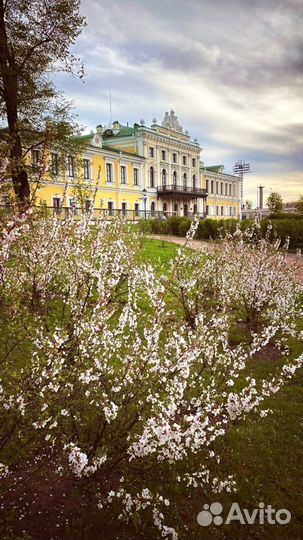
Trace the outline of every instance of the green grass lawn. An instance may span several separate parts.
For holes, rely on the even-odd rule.
[[[303,503],[303,432],[302,428],[303,412],[303,370],[301,369],[294,378],[283,387],[281,391],[267,400],[266,407],[272,409],[272,414],[265,418],[250,416],[247,420],[231,429],[224,442],[224,450],[220,469],[222,476],[234,474],[237,481],[238,493],[213,495],[211,500],[206,499],[202,490],[197,489],[192,500],[174,500],[179,525],[186,523],[188,529],[184,529],[182,540],[252,539],[290,540],[303,539],[303,517],[302,513]],[[261,502],[272,505],[276,510],[286,508],[292,513],[292,519],[289,525],[273,525],[265,524],[243,525],[236,523],[229,525],[202,527],[197,524],[196,517],[205,503],[209,504],[219,500],[223,505],[225,516],[232,502],[238,502],[241,508],[246,508],[251,512]],[[153,265],[164,272],[170,261],[180,247],[173,244],[156,240],[144,239],[140,253],[140,259]],[[252,360],[247,367],[248,371],[261,377],[268,378],[283,364],[283,360],[272,360],[265,357]],[[291,344],[291,353],[294,358],[302,352],[298,343]]]
[[[157,271],[165,273],[169,266],[171,259],[175,257],[177,253],[181,246],[179,246],[170,242],[159,240],[154,240],[146,238],[141,239],[141,244],[139,253],[138,258],[140,262],[147,262],[151,264]]]

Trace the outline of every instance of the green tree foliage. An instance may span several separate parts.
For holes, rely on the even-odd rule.
[[[84,18],[79,14],[80,0],[64,0],[59,2],[55,0],[0,0],[0,115],[2,123],[1,138],[1,159],[5,161],[5,176],[12,179],[14,189],[17,199],[24,204],[29,200],[30,189],[29,182],[29,173],[26,166],[26,159],[31,149],[37,148],[44,153],[45,145],[50,146],[56,141],[67,140],[73,131],[70,121],[68,106],[57,92],[51,78],[51,74],[56,71],[64,71],[82,76],[83,69],[78,60],[70,52],[70,48],[83,28]]]
[[[277,192],[271,192],[267,199],[267,204],[269,208],[272,212],[278,212],[282,210],[283,208],[283,201],[281,195]]]

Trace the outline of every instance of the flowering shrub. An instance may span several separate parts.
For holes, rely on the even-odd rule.
[[[137,528],[143,520],[153,523],[155,536],[176,539],[179,533],[171,519],[170,489],[173,484],[185,492],[200,488],[215,493],[236,489],[233,475],[221,476],[217,441],[226,435],[230,425],[253,412],[266,416],[266,398],[277,391],[303,363],[303,354],[294,361],[289,360],[268,380],[258,380],[245,374],[245,363],[272,340],[284,348],[289,336],[299,336],[295,322],[301,315],[298,299],[301,290],[295,275],[295,268],[287,268],[283,254],[266,240],[259,240],[253,231],[224,239],[209,256],[202,251],[191,255],[181,248],[167,276],[157,276],[150,265],[136,264],[137,240],[119,220],[109,225],[101,221],[91,224],[89,214],[78,225],[29,214],[7,223],[2,232],[0,259],[1,343],[1,375],[0,398],[1,416],[6,419],[1,426],[1,473],[4,477],[4,490],[16,485],[16,479],[31,460],[46,468],[49,475],[73,479],[73,489],[84,490],[104,525],[113,515],[123,522],[131,520]],[[239,319],[249,322],[250,338],[235,344],[231,338]],[[58,517],[58,526],[63,537],[67,521]],[[193,222],[187,240],[194,235],[197,223]],[[24,507],[24,520],[31,509]],[[199,456],[199,469],[193,456]],[[15,531],[23,530],[22,521]],[[50,538],[57,536],[49,529]]]

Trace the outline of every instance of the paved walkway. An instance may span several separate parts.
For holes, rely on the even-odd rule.
[[[174,236],[156,235],[152,235],[151,238],[159,240],[162,240],[174,243],[179,245],[183,245],[185,243],[185,239],[182,237]],[[211,250],[211,242],[206,242],[202,240],[191,240],[188,245],[190,247],[195,250],[199,250],[203,246],[207,250]],[[303,282],[303,256],[298,258],[298,275],[299,279]],[[291,265],[297,258],[296,254],[292,253],[287,253],[287,260]]]

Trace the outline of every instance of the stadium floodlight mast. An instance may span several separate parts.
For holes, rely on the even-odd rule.
[[[233,168],[233,172],[240,177],[240,219],[242,219],[243,198],[243,180],[244,174],[245,174],[250,172],[250,163],[243,161],[245,160],[239,160],[241,161],[236,162]]]

